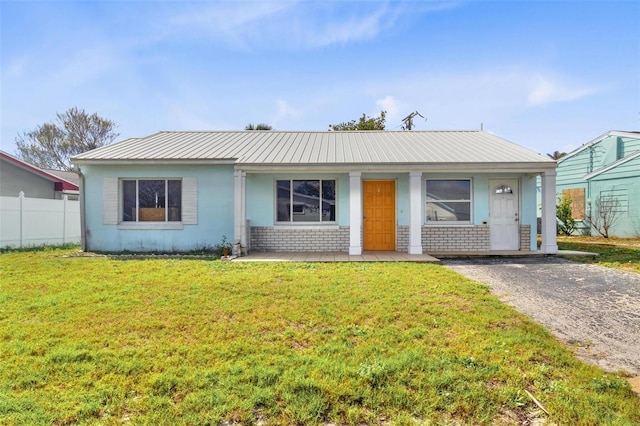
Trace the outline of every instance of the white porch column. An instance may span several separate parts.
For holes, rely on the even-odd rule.
[[[240,243],[242,247],[246,247],[246,195],[246,172],[239,170],[234,170],[234,243]]]
[[[410,172],[409,185],[409,243],[408,254],[423,254],[422,239],[422,199],[421,195],[422,191],[422,172]]]
[[[556,214],[556,170],[547,170],[541,177],[541,181],[542,191],[541,195],[542,199],[542,237],[541,252],[547,254],[554,254],[558,252],[557,239]]]
[[[350,238],[349,255],[362,255],[361,236],[362,220],[363,216],[362,209],[362,191],[361,172],[349,172],[349,206],[350,212],[349,216],[350,234]]]

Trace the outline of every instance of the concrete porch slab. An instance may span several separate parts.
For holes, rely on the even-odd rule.
[[[342,252],[252,252],[246,256],[239,257],[232,260],[234,262],[406,262],[429,263],[436,263],[441,262],[436,258],[427,254],[417,255],[412,255],[405,253],[381,251],[379,252],[365,252],[361,255],[355,256]]]

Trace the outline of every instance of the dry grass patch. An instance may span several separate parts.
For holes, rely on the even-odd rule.
[[[594,258],[588,257],[572,257],[571,260],[587,263],[591,263],[613,268],[640,273],[640,238],[610,238],[606,239],[598,237],[570,236],[558,236],[558,245],[560,249],[593,252],[598,253],[598,256]]]

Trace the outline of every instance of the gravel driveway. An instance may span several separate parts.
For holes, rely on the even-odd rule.
[[[469,278],[488,284],[494,293],[502,300],[536,321],[574,348],[578,357],[610,371],[625,371],[634,375],[640,375],[640,275],[551,257],[533,258],[449,259],[442,262],[448,267]]]

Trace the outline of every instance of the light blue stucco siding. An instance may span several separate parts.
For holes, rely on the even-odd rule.
[[[80,168],[85,177],[84,186],[86,229],[86,249],[96,251],[161,251],[166,252],[195,250],[213,247],[221,242],[224,236],[229,241],[233,241],[234,182],[233,165],[156,165],[98,166],[84,165]],[[197,224],[183,225],[181,229],[123,229],[118,225],[104,225],[103,220],[103,183],[105,178],[131,179],[138,178],[155,178],[159,179],[178,178],[197,178]],[[121,209],[120,202],[117,208]]]

